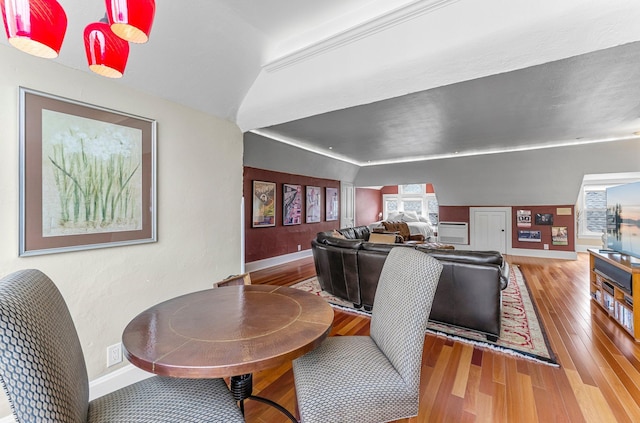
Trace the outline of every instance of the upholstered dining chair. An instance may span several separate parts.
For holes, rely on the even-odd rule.
[[[243,422],[243,417],[223,379],[179,379],[154,376],[89,402],[89,387],[85,361],[75,326],[64,299],[52,281],[39,270],[21,270],[0,279],[0,376],[17,422],[75,423],[79,422],[130,423]]]
[[[424,253],[413,249],[397,247],[392,249],[384,263],[375,297],[370,326],[370,336],[335,336],[327,338],[318,348],[293,361],[295,386],[301,422],[306,423],[353,422],[364,423],[384,422],[416,416],[418,412],[421,362],[427,322],[442,268],[438,261]]]

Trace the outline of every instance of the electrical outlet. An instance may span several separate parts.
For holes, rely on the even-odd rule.
[[[549,250],[549,244],[544,244],[544,246],[543,246],[545,250]]]
[[[301,252],[301,245],[299,245],[297,247],[299,252],[300,250]]]
[[[119,363],[122,362],[123,357],[122,354],[122,343],[118,343],[107,347],[107,367],[110,367]]]

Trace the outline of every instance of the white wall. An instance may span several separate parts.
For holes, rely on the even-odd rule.
[[[283,143],[274,140],[248,131],[244,136],[244,165],[257,168],[287,173],[352,182],[359,170],[359,166],[331,158]]]
[[[630,140],[498,154],[366,167],[361,168],[355,180],[356,186],[379,186],[421,182],[425,181],[433,184],[440,205],[453,206],[548,205],[566,205],[576,203],[584,174],[631,172],[640,172],[640,140]]]
[[[213,282],[240,270],[240,204],[242,192],[242,133],[235,124],[127,88],[123,85],[87,72],[75,71],[48,60],[35,58],[0,44],[0,234],[0,277],[21,268],[38,268],[50,276],[60,289],[68,304],[77,327],[86,359],[90,381],[117,368],[106,369],[106,347],[120,341],[123,328],[135,315],[155,303],[186,292],[209,288]],[[157,120],[158,160],[158,243],[19,258],[18,253],[18,86],[25,87]],[[0,398],[0,418],[11,413],[3,393]]]

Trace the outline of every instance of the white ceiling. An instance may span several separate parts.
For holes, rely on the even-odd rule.
[[[236,122],[243,131],[254,131],[360,165],[374,164],[386,159],[399,160],[473,154],[498,150],[625,137],[640,129],[640,44],[640,0],[425,0],[421,1],[401,0],[191,0],[187,1],[157,1],[157,13],[149,44],[133,45],[124,78],[115,82]],[[60,0],[68,15],[69,27],[58,63],[87,71],[82,43],[83,27],[105,15],[103,1]]]

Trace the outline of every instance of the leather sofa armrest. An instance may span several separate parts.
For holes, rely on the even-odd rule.
[[[510,275],[510,266],[507,260],[503,260],[503,263],[500,270],[500,289],[503,290],[508,286]]]

